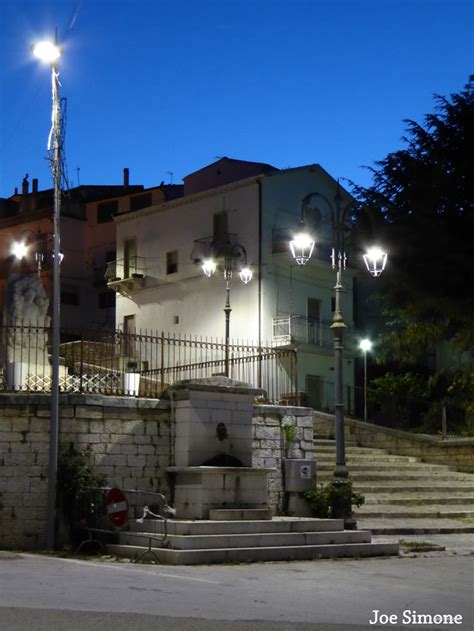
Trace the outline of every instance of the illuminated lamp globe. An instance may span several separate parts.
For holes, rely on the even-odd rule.
[[[201,268],[204,273],[207,277],[210,277],[215,273],[217,265],[213,259],[205,259],[202,264]]]
[[[361,339],[359,346],[362,351],[367,352],[371,350],[372,346],[372,342],[368,339],[363,339],[362,341]]]
[[[27,255],[28,249],[27,245],[23,242],[14,242],[11,247],[11,254],[16,257],[15,258],[19,260],[23,259]]]
[[[61,55],[61,51],[59,47],[52,42],[47,40],[36,43],[33,47],[33,53],[37,58],[46,63],[50,63],[51,64],[57,61]]]
[[[372,247],[362,256],[366,265],[367,269],[372,276],[377,277],[381,275],[385,268],[387,260],[387,253],[383,251],[380,247]]]
[[[239,275],[241,280],[244,284],[248,284],[252,279],[253,275],[253,273],[251,269],[247,267],[243,267],[240,271]]]
[[[315,243],[311,236],[306,233],[298,233],[290,243],[290,250],[294,259],[295,259],[298,265],[304,265],[308,262],[311,257],[314,247]]]

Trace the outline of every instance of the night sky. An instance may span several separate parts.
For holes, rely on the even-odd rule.
[[[223,156],[266,162],[282,168],[318,162],[334,176],[368,184],[371,176],[363,167],[401,147],[406,117],[419,121],[434,108],[433,93],[446,95],[461,90],[473,68],[473,2],[469,0],[166,0],[61,0],[0,0],[1,75],[0,196],[10,196],[26,174],[39,178],[40,189],[52,186],[45,155],[51,115],[50,72],[31,55],[31,44],[57,31],[64,48],[61,64],[61,95],[67,98],[66,155],[70,185],[85,184],[121,184],[122,167],[130,167],[132,184],[156,185],[163,181],[179,183],[183,176]]]

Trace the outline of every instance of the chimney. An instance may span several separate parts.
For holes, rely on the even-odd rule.
[[[20,212],[28,211],[30,208],[30,199],[28,198],[29,190],[28,174],[26,174],[22,181],[22,196],[20,202],[20,209],[19,207]]]
[[[18,187],[15,187],[14,192],[15,197],[17,194],[18,196]]]
[[[123,186],[125,187],[129,187],[129,168],[124,168],[123,171]]]
[[[38,178],[33,178],[32,183],[32,193],[35,194],[38,192]]]

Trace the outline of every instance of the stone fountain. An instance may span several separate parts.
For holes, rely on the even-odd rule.
[[[246,384],[219,376],[208,378],[182,381],[168,388],[165,395],[170,401],[174,465],[166,470],[172,476],[171,486],[174,490],[173,504],[176,509],[178,519],[221,519],[247,515],[272,517],[268,508],[268,475],[273,469],[252,467],[252,420],[254,399],[263,391],[251,388]]]

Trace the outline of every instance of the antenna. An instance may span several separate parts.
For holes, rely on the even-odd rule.
[[[76,167],[77,177],[77,185],[80,186],[80,167],[78,166]]]
[[[170,184],[174,183],[173,182],[173,172],[171,171],[166,171],[166,173],[170,175]]]

